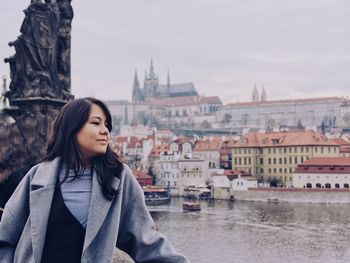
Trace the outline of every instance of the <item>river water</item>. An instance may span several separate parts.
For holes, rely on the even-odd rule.
[[[179,251],[187,256],[192,263],[227,263],[232,262],[245,263],[254,262],[271,263],[284,262],[333,263],[350,262],[350,205],[302,204],[253,202],[209,201],[201,201],[202,212],[182,212],[182,198],[172,198],[171,203],[166,205],[149,207],[157,228],[163,233]]]

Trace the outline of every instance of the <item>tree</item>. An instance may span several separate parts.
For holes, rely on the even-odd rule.
[[[226,124],[231,122],[232,120],[232,115],[227,113],[225,113],[221,122],[222,124]]]
[[[346,112],[343,117],[343,121],[346,126],[349,127],[350,127],[350,112]]]
[[[207,129],[208,129],[212,128],[211,124],[207,121],[209,120],[207,120],[203,121],[200,125],[200,128]]]

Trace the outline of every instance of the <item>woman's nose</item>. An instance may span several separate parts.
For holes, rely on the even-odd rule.
[[[108,128],[104,125],[103,125],[100,131],[101,134],[109,134],[109,132]]]

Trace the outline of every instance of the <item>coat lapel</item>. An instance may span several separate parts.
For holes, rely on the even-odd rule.
[[[99,183],[97,176],[96,171],[93,171],[92,188],[91,198],[86,231],[85,239],[84,243],[83,252],[88,248],[96,236],[102,225],[107,215],[111,205],[114,199],[109,200],[103,196],[102,188]],[[113,183],[113,188],[118,189],[120,183],[119,179],[115,177]]]
[[[30,209],[31,227],[31,231],[33,247],[33,251],[34,257],[36,262],[40,262],[41,255],[42,253],[45,240],[47,225],[54,191],[59,169],[60,159],[56,158],[51,162],[46,162],[41,164],[35,174],[31,183],[32,188],[30,194]]]

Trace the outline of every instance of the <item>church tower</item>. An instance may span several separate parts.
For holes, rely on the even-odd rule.
[[[264,86],[263,86],[261,94],[261,101],[263,102],[267,101],[267,97],[266,92]]]
[[[168,68],[167,81],[167,86],[166,84],[167,90],[166,89],[167,94],[168,98],[170,95],[171,90],[170,89],[171,85],[170,80],[170,73]]]
[[[254,85],[254,89],[252,95],[252,101],[255,102],[259,101],[259,95],[258,91],[256,87],[256,85]]]
[[[141,91],[137,75],[137,71],[135,69],[135,74],[133,87],[132,96],[132,102],[144,101],[142,100],[144,99],[143,96],[142,91]]]
[[[159,85],[159,80],[155,73],[153,64],[153,60],[151,58],[150,69],[148,76],[146,72],[144,87],[144,97],[147,98],[157,97],[157,89]]]

